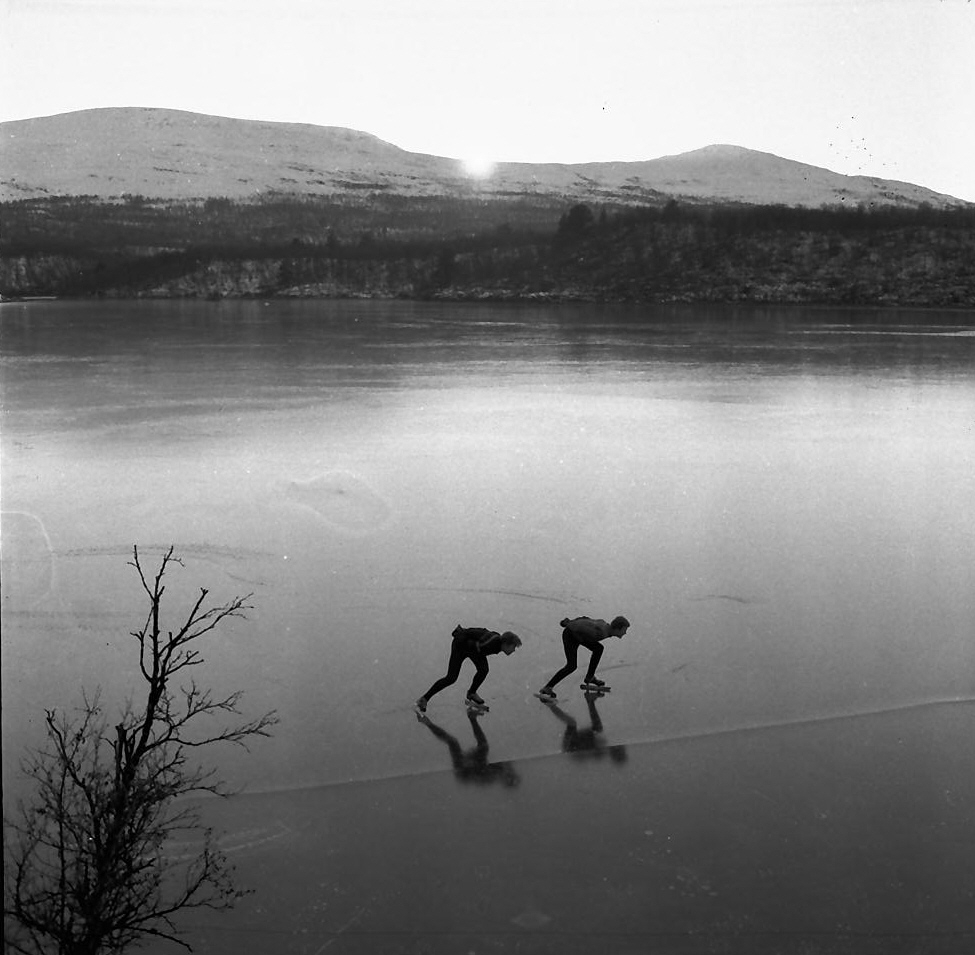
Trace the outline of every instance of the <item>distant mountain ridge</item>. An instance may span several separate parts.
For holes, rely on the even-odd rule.
[[[86,110],[40,118],[0,123],[0,200],[86,195],[109,199],[128,194],[168,200],[218,198],[251,199],[270,194],[350,196],[386,195],[503,198],[523,196],[562,197],[569,201],[621,204],[659,204],[671,198],[695,202],[734,202],[812,207],[842,205],[965,207],[969,203],[913,184],[864,176],[850,176],[737,146],[713,145],[682,154],[643,161],[570,164],[498,163],[487,178],[472,177],[459,160],[406,151],[367,133],[344,128],[224,118],[169,109],[124,107]]]

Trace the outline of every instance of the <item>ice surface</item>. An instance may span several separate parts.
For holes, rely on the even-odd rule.
[[[5,804],[21,793],[15,767],[24,745],[37,742],[44,706],[71,706],[82,688],[102,684],[107,703],[125,696],[139,677],[129,634],[144,618],[130,548],[151,562],[173,544],[184,561],[166,584],[173,614],[205,586],[219,602],[246,593],[253,608],[206,647],[207,672],[218,692],[243,689],[246,712],[280,711],[274,739],[218,757],[221,774],[248,795],[219,805],[218,822],[243,880],[258,889],[235,914],[202,921],[200,951],[342,952],[500,952],[963,953],[973,945],[971,705],[975,685],[971,641],[975,615],[974,338],[906,333],[930,323],[970,331],[960,317],[559,308],[513,309],[396,303],[255,303],[40,303],[3,307],[3,746]],[[614,692],[588,704],[570,677],[554,710],[532,696],[562,662],[559,619],[581,614],[631,619],[628,636],[608,643],[600,671]],[[462,703],[471,665],[418,723],[411,704],[445,670],[451,631],[458,624],[518,632],[525,644],[512,657],[495,656],[481,693],[492,710],[473,724]]]
[[[367,483],[355,475],[344,472],[329,472],[306,481],[292,480],[285,487],[284,494],[287,499],[311,510],[327,524],[351,532],[366,532],[378,529],[389,519],[391,507]]]
[[[629,746],[625,762],[574,751],[530,760],[505,761],[511,740],[481,720],[487,744],[479,780],[472,761],[459,764],[441,752],[443,770],[383,781],[236,799],[214,810],[241,881],[256,890],[233,913],[193,918],[194,945],[215,955],[247,950],[348,955],[409,952],[662,953],[726,952],[753,955],[804,953],[966,953],[975,939],[975,878],[969,859],[975,839],[975,762],[969,742],[975,727],[975,704],[948,704],[891,713]],[[453,726],[460,748],[475,744],[458,715]]]

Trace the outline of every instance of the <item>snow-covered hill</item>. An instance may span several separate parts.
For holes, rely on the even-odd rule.
[[[370,194],[480,196],[539,195],[594,202],[646,202],[674,198],[813,206],[844,204],[963,206],[964,202],[912,184],[861,176],[850,176],[736,146],[714,145],[679,155],[642,161],[574,164],[499,163],[487,177],[472,177],[459,160],[409,152],[366,133],[344,128],[232,119],[164,109],[126,107],[89,110],[0,124],[0,199],[88,195],[107,198],[128,194],[167,199],[224,197],[240,199],[271,193],[366,196]]]

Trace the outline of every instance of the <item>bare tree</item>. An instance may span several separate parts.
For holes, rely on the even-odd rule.
[[[177,914],[195,908],[229,909],[244,893],[234,885],[233,870],[202,821],[195,800],[182,798],[196,794],[230,795],[222,781],[196,760],[200,750],[222,742],[246,746],[253,737],[266,737],[278,720],[274,710],[256,719],[239,721],[240,691],[220,698],[194,680],[195,669],[203,663],[199,642],[229,618],[244,616],[250,594],[221,605],[207,605],[208,591],[203,588],[176,630],[165,630],[161,621],[165,574],[173,564],[183,565],[170,547],[154,576],[146,576],[136,547],[132,561],[149,606],[145,624],[131,635],[137,640],[141,678],[137,704],[131,696],[111,728],[98,694],[84,693],[80,707],[71,713],[46,710],[46,744],[26,757],[22,768],[35,788],[32,796],[18,804],[15,821],[6,821],[4,903],[6,946],[26,954],[93,955],[116,953],[149,936],[168,939],[190,950],[176,924]],[[176,837],[199,839],[190,855],[168,856]]]

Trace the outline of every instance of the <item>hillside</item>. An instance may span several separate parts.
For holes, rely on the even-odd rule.
[[[567,164],[499,163],[489,177],[478,179],[467,175],[460,160],[408,152],[368,134],[343,128],[230,119],[172,110],[145,108],[111,108],[90,110],[0,124],[0,201],[79,196],[111,199],[127,195],[172,200],[219,198],[245,200],[274,195],[369,197],[374,195],[490,199],[545,198],[618,205],[660,205],[673,197],[682,201],[789,205],[815,208],[823,205],[916,207],[924,202],[939,209],[966,205],[961,201],[912,184],[861,176],[852,177],[738,146],[714,145],[679,155],[634,162]]]
[[[471,178],[457,160],[408,152],[368,134],[347,129],[234,120],[159,109],[106,109],[0,124],[0,297],[59,296],[67,297],[392,296],[409,298],[771,302],[972,308],[975,301],[975,206],[906,183],[847,176],[737,146],[719,145],[649,161],[569,165],[501,163],[487,178]]]

